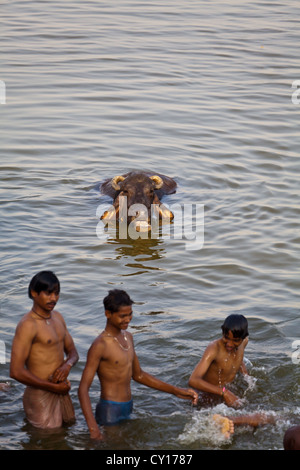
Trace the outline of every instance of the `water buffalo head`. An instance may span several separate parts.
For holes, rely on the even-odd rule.
[[[169,194],[175,191],[176,185],[175,181],[170,178],[163,175],[140,172],[131,172],[125,175],[118,175],[107,181],[103,184],[101,189],[104,194],[110,195],[113,199],[113,204],[112,208],[104,213],[100,219],[108,221],[114,218],[122,221],[126,218],[127,223],[132,223],[136,231],[149,231],[151,228],[151,218],[153,215],[153,209],[160,219],[162,218],[172,220],[173,214],[161,203],[160,198],[165,194]]]

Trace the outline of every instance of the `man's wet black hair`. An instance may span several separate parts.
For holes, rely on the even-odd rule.
[[[223,334],[228,334],[230,330],[231,331],[234,337],[243,339],[247,337],[249,335],[248,330],[248,322],[246,318],[242,315],[238,314],[232,314],[227,317],[224,322],[222,326],[222,330]]]
[[[127,293],[126,291],[117,289],[114,289],[109,291],[108,295],[104,298],[103,302],[105,310],[107,310],[113,313],[117,312],[122,306],[129,306],[133,304],[134,303],[133,301]]]
[[[51,271],[41,271],[34,276],[31,281],[28,288],[28,296],[32,299],[31,291],[33,290],[34,291],[38,293],[38,294],[43,291],[47,291],[51,292],[56,289],[60,292],[60,283],[56,275]]]

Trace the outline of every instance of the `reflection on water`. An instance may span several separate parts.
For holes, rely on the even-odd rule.
[[[166,255],[166,247],[162,238],[152,238],[150,233],[141,238],[133,239],[129,236],[125,238],[120,238],[118,231],[118,227],[115,229],[103,229],[104,226],[100,220],[101,228],[97,232],[97,237],[100,241],[100,245],[103,243],[110,247],[111,252],[109,256],[116,260],[124,260],[124,266],[136,270],[130,274],[122,272],[118,274],[121,276],[136,275],[153,270],[159,270],[164,268],[158,268],[156,261],[163,259]]]
[[[122,258],[124,261],[124,267],[133,268],[134,272],[130,274],[120,273],[121,276],[136,275],[155,270],[159,271],[161,269],[156,265],[156,261],[165,257],[165,249],[161,240],[150,239],[132,240],[130,238],[126,240],[122,239],[123,240],[118,239],[110,240],[109,242],[113,247],[116,254],[116,258]]]

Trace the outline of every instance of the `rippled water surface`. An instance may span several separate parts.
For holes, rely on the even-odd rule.
[[[294,354],[299,336],[299,131],[300,103],[293,83],[300,79],[299,58],[299,2],[294,0],[265,2],[225,1],[105,1],[24,2],[12,1],[1,4],[1,203],[1,350],[0,379],[10,384],[9,392],[0,392],[1,420],[0,449],[281,449],[284,430],[299,420],[299,366]],[[228,412],[222,404],[213,409],[193,408],[189,403],[133,383],[134,411],[131,421],[108,431],[106,444],[92,445],[76,394],[89,345],[105,325],[102,301],[109,288],[125,288],[136,302],[131,328],[142,368],[164,380],[184,387],[208,343],[220,336],[223,319],[231,313],[242,313],[249,319],[250,339],[245,355],[252,380],[237,380],[234,387],[244,401],[243,412],[262,410],[274,415],[278,423],[255,430],[241,429],[225,444],[210,423],[213,412]],[[32,430],[25,422],[22,406],[23,386],[9,378],[10,350],[16,324],[31,305],[26,289],[33,274],[43,269],[53,269],[61,280],[61,297],[58,305],[78,348],[80,360],[71,373],[73,399],[77,417],[76,425],[51,435]],[[149,169],[175,177],[179,190],[165,199],[166,204],[204,205],[204,244],[193,245],[187,237],[162,236],[148,240],[118,239],[110,233],[99,233],[99,214],[111,201],[99,195],[99,185],[104,179],[133,169]],[[96,379],[90,394],[95,406],[100,391]],[[7,358],[3,364],[3,347]]]

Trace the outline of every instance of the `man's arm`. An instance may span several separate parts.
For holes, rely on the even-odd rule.
[[[104,439],[100,431],[93,412],[89,395],[89,389],[92,383],[102,357],[102,347],[103,347],[101,343],[93,343],[88,352],[86,364],[84,369],[78,391],[78,394],[81,407],[90,432],[90,437],[93,439]]]
[[[244,362],[244,360],[241,365],[239,371],[240,369],[240,372],[244,375],[249,375],[248,372],[248,371]]]
[[[64,382],[59,384],[51,383],[50,381],[41,379],[29,371],[26,367],[26,363],[29,356],[33,341],[36,334],[36,330],[32,322],[22,321],[17,326],[12,346],[10,368],[10,377],[25,385],[34,387],[53,392],[53,393],[66,394],[70,388],[70,383]]]
[[[71,369],[77,362],[79,358],[78,353],[73,340],[70,334],[67,329],[66,325],[61,315],[60,316],[62,321],[65,329],[64,347],[64,351],[66,356],[66,358],[59,368],[57,368],[52,377],[52,381],[56,383],[65,381],[67,378]]]
[[[133,366],[133,371],[132,378],[137,382],[157,390],[175,395],[179,398],[192,400],[193,404],[196,404],[198,400],[198,394],[194,390],[190,389],[185,389],[174,386],[160,380],[146,372],[141,369],[136,353],[134,353]]]
[[[244,375],[249,375],[248,372],[247,368],[244,362],[244,360],[243,360],[239,370],[240,370],[240,372]],[[249,340],[247,336],[243,341],[242,345],[243,349],[243,354],[244,352],[244,351],[247,345]]]
[[[217,351],[217,346],[212,342],[206,349],[201,360],[197,365],[190,377],[189,381],[189,385],[194,388],[223,397],[225,402],[228,406],[237,405],[239,400],[233,393],[226,389],[222,388],[217,385],[212,384],[203,379],[216,357]]]
[[[211,343],[206,349],[201,359],[190,376],[189,383],[190,386],[199,390],[220,395],[222,394],[222,390],[217,386],[210,383],[203,379],[216,357],[217,351],[215,344]]]

